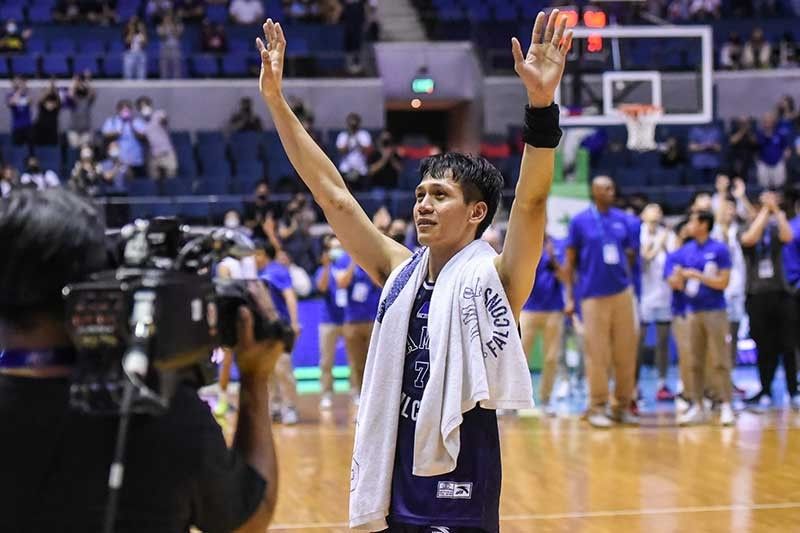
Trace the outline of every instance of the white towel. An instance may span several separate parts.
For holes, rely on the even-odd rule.
[[[434,476],[454,471],[460,449],[460,427],[462,414],[474,408],[477,402],[486,409],[527,409],[533,405],[531,383],[526,358],[508,300],[494,264],[496,253],[485,241],[476,240],[458,253],[445,265],[436,281],[429,314],[430,348],[430,373],[417,418],[414,451],[414,476]],[[357,425],[351,475],[350,528],[373,531],[387,529],[386,517],[389,511],[407,334],[411,311],[417,292],[427,277],[429,250],[423,248],[394,271],[389,277],[383,291],[377,320],[373,330],[365,372]]]

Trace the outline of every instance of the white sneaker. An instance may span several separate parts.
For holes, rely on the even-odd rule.
[[[333,402],[333,398],[331,393],[323,393],[320,398],[319,406],[320,410],[331,410]]]
[[[299,421],[299,417],[296,409],[292,407],[288,407],[283,410],[282,415],[282,423],[285,425],[296,425]]]
[[[690,408],[684,413],[677,416],[677,423],[682,426],[701,424],[706,421],[705,410],[696,404],[692,404]]]
[[[714,402],[709,398],[704,396],[702,401],[704,410],[707,412],[711,412],[713,410],[714,406]]]
[[[566,398],[569,394],[570,386],[569,382],[566,380],[561,380],[556,390],[556,399],[562,399]]]
[[[772,399],[771,397],[765,394],[759,398],[758,406],[760,410],[767,410],[771,408],[773,404]]]
[[[547,402],[544,406],[543,410],[543,414],[547,417],[554,418],[557,414],[556,410],[551,403]]]
[[[676,415],[681,415],[685,413],[690,408],[691,404],[685,399],[680,395],[675,395],[674,402]]]
[[[795,410],[800,410],[800,394],[795,394],[797,395],[792,396],[790,401],[791,407]]]
[[[587,419],[590,424],[591,425],[596,428],[603,429],[611,428],[613,426],[613,422],[606,414],[599,412],[590,413]]]
[[[721,425],[726,426],[730,426],[734,425],[736,420],[734,412],[732,407],[729,402],[723,402],[720,407],[720,421]]]

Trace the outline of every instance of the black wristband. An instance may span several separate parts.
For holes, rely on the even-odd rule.
[[[525,143],[537,148],[556,148],[562,135],[562,131],[559,126],[559,106],[554,103],[549,106],[542,108],[534,108],[527,104],[525,112],[525,121],[522,137]]]

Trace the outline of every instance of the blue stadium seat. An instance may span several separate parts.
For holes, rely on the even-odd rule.
[[[158,187],[156,182],[148,178],[139,178],[135,179],[129,180],[127,185],[128,191],[130,195],[139,197],[146,196],[158,196]]]
[[[283,178],[287,176],[293,176],[295,172],[293,167],[282,147],[275,148],[277,149],[268,150],[266,155],[267,159],[267,177],[271,184],[276,184]]]
[[[54,170],[57,174],[61,174],[61,154],[60,147],[56,146],[36,146],[34,152],[42,168]]]
[[[650,151],[636,152],[630,152],[630,166],[637,168],[641,168],[646,171],[650,169],[657,168],[660,164],[661,153],[655,149]]]
[[[220,131],[212,130],[214,131],[199,130],[196,132],[198,148],[202,151],[207,147],[221,146],[224,152],[225,139],[223,135]]]
[[[263,180],[263,178],[254,179],[250,177],[240,176],[234,176],[232,184],[232,192],[235,194],[249,195],[253,193],[257,184]]]
[[[155,54],[148,54],[146,67],[147,73],[147,77],[153,79],[157,79],[160,77],[159,58],[157,53]]]
[[[244,161],[255,161],[263,159],[262,141],[263,137],[261,132],[234,132],[230,138],[230,150],[232,158],[235,162]]]
[[[70,69],[67,58],[67,55],[61,54],[47,54],[42,57],[42,72],[44,76],[69,77],[70,73]]]
[[[614,176],[615,184],[627,194],[633,192],[635,188],[645,186],[647,182],[647,170],[639,168],[623,168],[617,170]]]
[[[233,200],[223,200],[216,202],[210,204],[211,213],[212,217],[221,217],[228,211],[233,210],[242,213],[244,209],[243,201]]]
[[[75,41],[71,38],[62,37],[51,40],[49,43],[49,52],[56,54],[65,54],[69,55],[74,53],[77,49]]]
[[[655,167],[650,170],[648,178],[648,184],[655,187],[674,186],[680,186],[682,183],[683,173],[683,169],[678,167],[670,168]]]
[[[27,146],[16,146],[12,145],[7,148],[5,155],[5,159],[6,163],[11,165],[19,170],[24,169],[25,161],[29,154],[29,150]]]
[[[121,0],[117,5],[116,11],[120,22],[124,23],[128,21],[133,16],[139,14],[140,6],[139,0]]]
[[[38,70],[37,65],[39,57],[31,55],[15,55],[10,58],[10,63],[11,69],[14,75],[22,75],[28,77],[36,77]]]
[[[293,38],[287,42],[286,49],[286,54],[288,57],[301,56],[305,56],[309,55],[310,50],[308,40],[304,38]]]
[[[13,19],[19,23],[24,20],[23,3],[13,4],[4,5],[0,7],[0,20],[5,21],[9,19]]]
[[[264,179],[264,166],[262,162],[258,160],[244,160],[236,162],[236,171],[234,177],[235,181],[251,182]]]
[[[192,194],[192,184],[190,180],[176,179],[168,179],[163,181],[161,191],[164,196],[187,196]]]
[[[664,207],[667,212],[681,212],[685,210],[691,200],[693,193],[692,189],[682,188],[675,188],[673,189],[666,189],[662,191]]]
[[[389,210],[394,218],[402,218],[409,219],[413,216],[414,195],[412,192],[402,191],[392,191],[389,196]]]
[[[224,24],[228,19],[228,7],[224,4],[214,4],[206,6],[206,16],[211,23],[218,24]]]
[[[100,73],[97,54],[93,53],[81,53],[73,56],[73,72],[76,74],[81,74],[86,71],[89,70],[94,78]]]
[[[28,7],[28,21],[32,24],[47,24],[52,22],[52,6],[35,4]]]
[[[194,179],[197,175],[197,166],[195,161],[193,148],[190,135],[188,131],[173,131],[170,135],[173,146],[175,150],[178,163],[178,176],[182,178]]]
[[[126,51],[125,43],[120,39],[113,39],[107,43],[107,47],[109,52],[114,53],[122,53]]]
[[[92,38],[87,38],[86,40],[82,40],[78,43],[80,52],[85,53],[101,54],[105,53],[107,48],[105,40]]]
[[[47,51],[47,44],[44,38],[40,36],[33,35],[26,43],[26,52],[30,54],[41,54]]]
[[[231,186],[231,176],[222,174],[220,175],[208,175],[198,183],[195,194],[208,195],[225,195],[230,194]]]
[[[515,22],[519,20],[517,11],[515,7],[507,5],[497,5],[494,10],[494,19],[501,22]]]
[[[243,77],[247,75],[248,71],[247,56],[240,52],[238,53],[231,53],[222,57],[221,66],[222,75],[228,77]]]
[[[3,57],[0,57],[0,78],[6,78],[10,77],[10,73],[7,60]]]
[[[106,77],[113,78],[118,78],[122,77],[123,71],[122,54],[112,54],[106,55],[103,60],[103,72]]]
[[[192,68],[194,77],[203,78],[217,77],[219,74],[218,58],[216,56],[208,54],[196,54],[191,57]]]

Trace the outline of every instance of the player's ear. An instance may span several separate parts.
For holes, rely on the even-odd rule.
[[[488,206],[485,201],[480,201],[473,204],[470,215],[470,219],[479,223],[487,216],[488,212]]]

